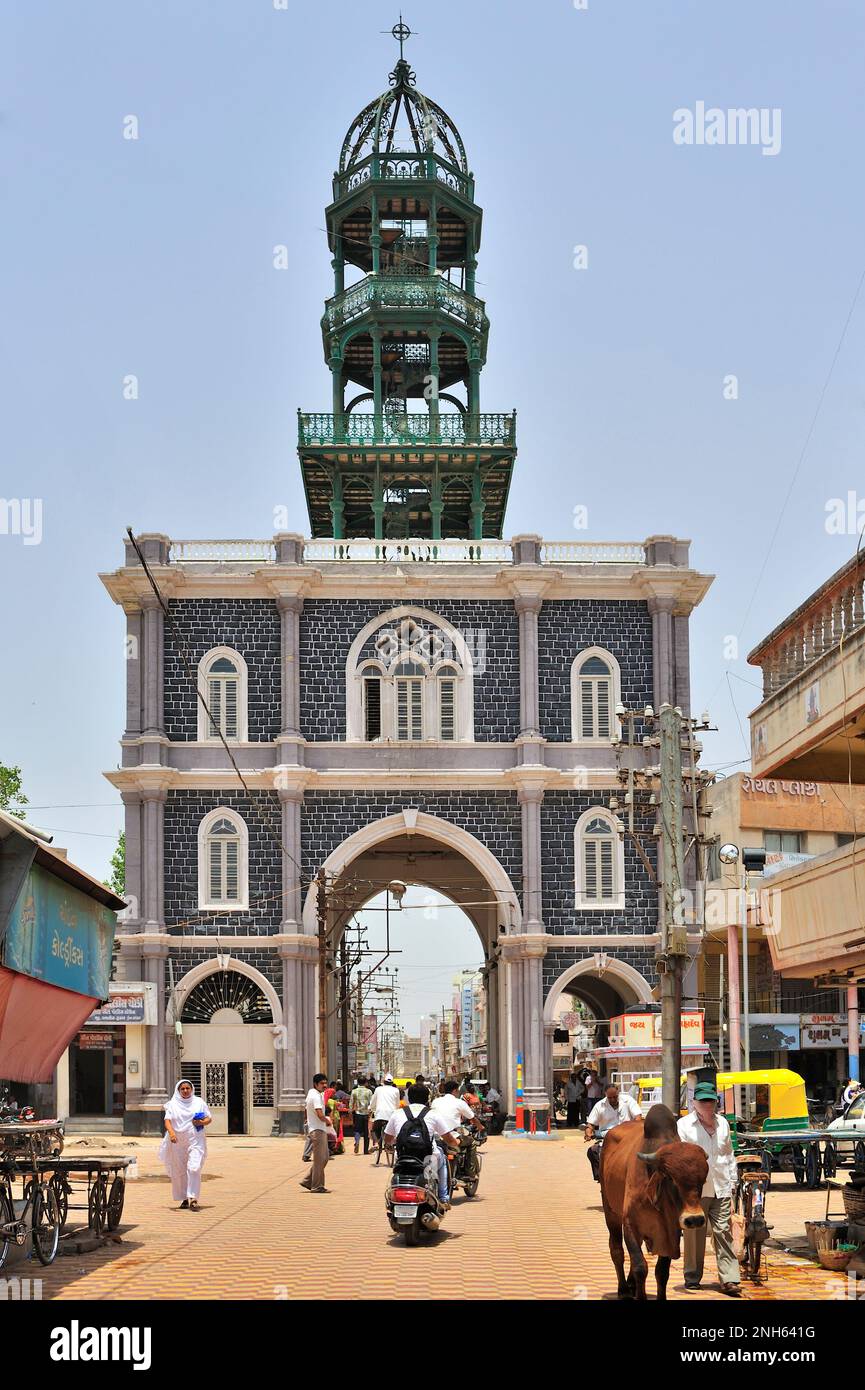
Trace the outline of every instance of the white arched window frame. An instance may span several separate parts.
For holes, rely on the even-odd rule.
[[[414,654],[402,653],[391,664],[389,674],[391,678],[393,695],[394,722],[391,726],[391,737],[398,742],[418,742],[435,735],[435,708],[434,703],[435,687],[430,678],[429,664]]]
[[[407,659],[423,667],[423,741],[474,742],[474,665],[471,651],[463,635],[433,612],[407,604],[379,615],[356,634],[346,661],[346,736],[348,742],[403,742],[398,736],[398,681],[409,678],[396,675],[396,668]],[[430,659],[404,647],[391,658],[386,649],[383,661],[361,655],[378,632],[398,631],[407,618],[429,633],[438,633],[447,643],[445,654],[426,652]],[[381,733],[379,739],[370,740],[367,736],[368,693],[365,682],[376,677],[377,671],[382,678],[378,695],[381,712]],[[442,686],[439,675],[448,683],[455,675],[456,685],[444,695],[446,706],[450,693],[456,700],[452,719],[446,711],[445,736],[442,740]],[[454,738],[450,737],[450,723],[454,729]]]
[[[575,857],[575,905],[577,910],[594,912],[623,910],[625,906],[624,873],[624,841],[620,825],[614,816],[600,807],[592,807],[579,818],[574,831]]]
[[[461,674],[458,668],[450,661],[443,661],[434,668],[435,687],[432,693],[433,697],[436,736],[443,742],[459,742],[459,714],[460,710],[459,685]]]
[[[248,828],[243,818],[234,809],[219,807],[207,814],[200,823],[198,833],[198,910],[241,911],[248,910]]]
[[[573,661],[571,668],[571,738],[573,743],[609,745],[614,736],[621,736],[621,722],[615,715],[616,706],[621,702],[621,674],[618,660],[607,650],[600,647],[591,647],[580,652]],[[602,662],[608,669],[609,675],[605,676],[597,670],[597,662]],[[608,729],[607,733],[598,732],[603,727]]]
[[[245,660],[236,650],[223,646],[208,651],[201,659],[198,669],[198,689],[228,742],[248,742],[248,670]],[[218,733],[213,728],[200,698],[198,703],[198,742],[221,743]]]

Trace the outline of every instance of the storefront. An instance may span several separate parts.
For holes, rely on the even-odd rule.
[[[122,1130],[129,1086],[134,1086],[140,1072],[140,1060],[144,1050],[146,1029],[156,1023],[156,990],[151,982],[111,982],[107,1002],[91,1014],[58,1064],[57,1080],[58,1112],[69,1121],[70,1132],[94,1129]]]

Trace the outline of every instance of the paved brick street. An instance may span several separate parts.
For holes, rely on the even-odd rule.
[[[480,1193],[473,1201],[458,1197],[441,1233],[416,1249],[408,1249],[390,1231],[382,1209],[386,1170],[349,1151],[327,1167],[331,1195],[311,1195],[297,1185],[306,1172],[299,1139],[211,1139],[199,1214],[174,1209],[152,1140],[97,1141],[80,1153],[137,1153],[141,1178],[130,1182],[120,1240],[92,1253],[60,1258],[46,1271],[14,1255],[5,1273],[43,1277],[45,1297],[99,1299],[152,1298],[517,1298],[560,1299],[613,1297],[615,1286],[598,1190],[591,1180],[582,1136],[570,1134],[548,1143],[501,1138],[487,1142]],[[769,1284],[757,1293],[760,1298],[829,1298],[833,1293],[832,1275],[771,1250]],[[784,1175],[770,1193],[769,1218],[781,1243],[802,1236],[805,1217],[822,1217],[826,1194],[801,1192]],[[715,1284],[714,1260],[708,1255],[704,1297],[728,1303]],[[671,1274],[669,1293],[673,1299],[694,1299],[684,1291],[680,1262]],[[76,1140],[70,1139],[67,1152],[76,1153]]]

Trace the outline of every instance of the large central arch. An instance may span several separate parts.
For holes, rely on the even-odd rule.
[[[438,891],[462,908],[477,930],[488,967],[488,1071],[503,1090],[508,1077],[509,1019],[509,991],[495,948],[499,935],[513,936],[522,930],[522,911],[513,883],[499,860],[474,835],[451,822],[411,807],[367,824],[335,848],[320,867],[326,872],[333,907],[328,914],[329,933],[336,946],[349,920],[394,877]],[[305,936],[317,933],[317,891],[314,883],[306,895],[301,919]],[[331,1001],[328,1043],[328,1069],[337,1066],[336,1024]]]

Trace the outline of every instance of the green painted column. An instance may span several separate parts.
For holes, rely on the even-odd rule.
[[[342,368],[342,357],[331,355],[330,364],[332,376],[332,408],[334,420],[333,428],[335,441],[339,442],[343,439],[345,426],[343,415],[344,402],[343,397]]]
[[[373,480],[373,494],[372,509],[374,521],[374,539],[384,539],[384,512],[385,508],[380,466],[376,464]]]
[[[376,440],[381,440],[383,432],[383,403],[382,380],[381,341],[381,330],[372,330],[371,335],[373,350],[373,386],[374,408],[374,433]]]
[[[437,464],[433,471],[430,489],[430,502],[432,539],[442,539],[441,527],[444,504],[442,497],[441,480],[439,469]]]
[[[344,506],[341,473],[338,466],[333,476],[331,506],[333,534],[333,539],[344,539]]]
[[[372,274],[378,274],[380,270],[380,257],[381,241],[379,212],[377,195],[373,194],[371,200],[371,234],[370,241],[372,253]]]
[[[430,342],[430,377],[428,401],[430,422],[430,439],[437,442],[439,427],[439,350],[440,329],[431,329],[429,334]]]
[[[479,439],[480,387],[480,377],[481,367],[479,359],[473,355],[469,357],[468,406],[467,437]]]
[[[437,269],[438,233],[437,228],[437,199],[433,196],[430,201],[428,227],[429,269],[430,276],[435,274]]]
[[[485,505],[483,500],[480,468],[477,463],[474,468],[472,502],[471,506],[472,518],[472,529],[473,539],[478,540],[483,539],[483,529]]]
[[[474,226],[469,224],[466,229],[466,247],[467,253],[466,276],[466,292],[475,296],[476,272],[477,268],[476,249],[476,235]]]

